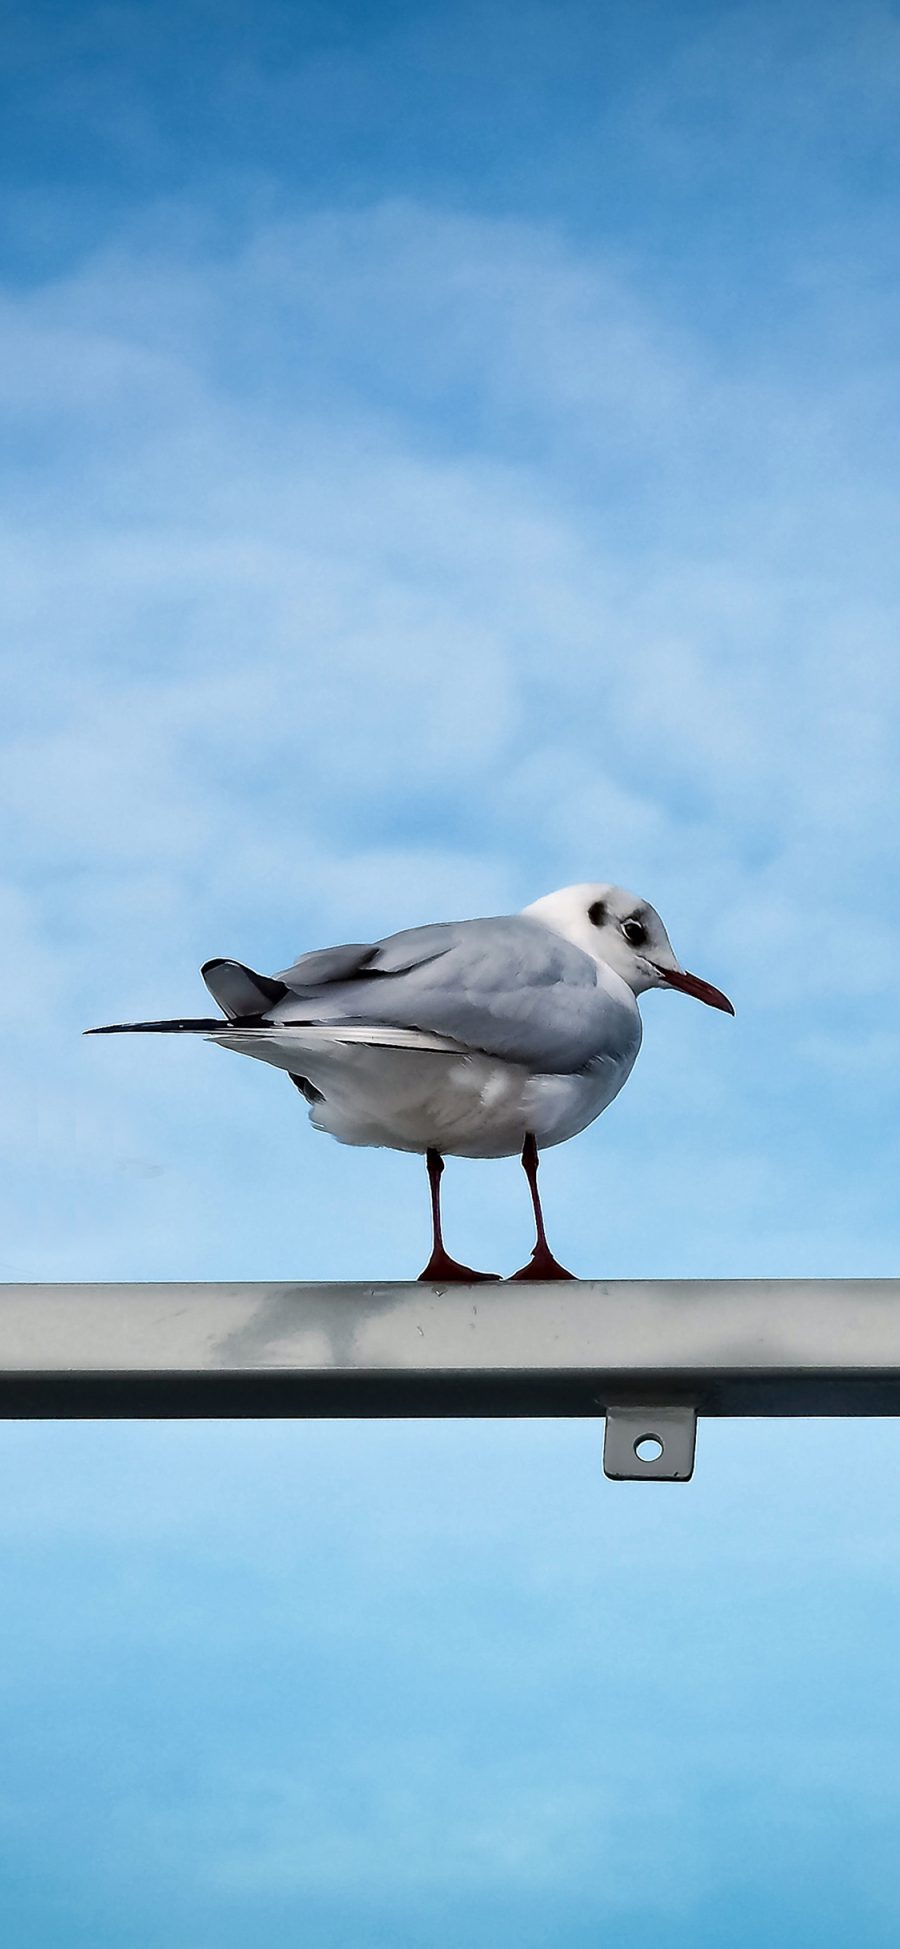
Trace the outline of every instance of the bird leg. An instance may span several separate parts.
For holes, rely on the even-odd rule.
[[[546,1237],[537,1181],[539,1158],[537,1144],[533,1133],[528,1132],[525,1138],[521,1159],[528,1181],[532,1199],[536,1228],[536,1242],[529,1263],[511,1276],[516,1281],[570,1280],[575,1276],[562,1267],[550,1251]]]
[[[442,1284],[450,1282],[472,1283],[495,1280],[500,1275],[478,1272],[452,1259],[445,1251],[442,1236],[440,1204],[440,1183],[445,1164],[440,1152],[433,1148],[427,1148],[426,1161],[431,1197],[433,1233],[433,1249],[428,1264],[419,1276],[419,1282]]]

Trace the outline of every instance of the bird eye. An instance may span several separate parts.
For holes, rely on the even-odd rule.
[[[646,942],[646,930],[642,922],[633,918],[622,921],[621,930],[627,941],[633,946],[638,946]]]
[[[606,909],[603,900],[597,900],[588,908],[588,918],[591,923],[598,927],[604,924],[606,916]]]

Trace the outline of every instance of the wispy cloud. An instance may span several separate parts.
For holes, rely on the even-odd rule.
[[[7,521],[0,539],[3,1019],[2,1278],[404,1277],[425,1259],[427,1207],[415,1159],[338,1149],[312,1134],[283,1079],[205,1048],[80,1040],[86,1023],[206,1007],[197,963],[229,950],[272,968],[301,948],[442,916],[509,909],[564,881],[614,875],[660,905],[683,960],[735,993],[734,1024],[673,996],[648,998],[643,1059],[608,1119],[542,1165],[554,1237],[579,1271],[611,1275],[896,1272],[899,632],[896,338],[898,23],[887,5],[491,0],[470,5],[184,1],[33,0],[8,10],[0,366]],[[95,1949],[297,1938],[324,1949],[596,1942],[605,1930],[681,1943],[805,1940],[885,1949],[896,1940],[896,1599],[893,1548],[897,1429],[869,1423],[706,1425],[689,1495],[604,1490],[591,1424],[6,1425],[1,1434],[0,1876],[8,1940]],[[531,1233],[523,1176],[514,1160],[447,1171],[448,1234],[473,1264],[519,1265]]]
[[[592,9],[503,8],[440,19],[426,8],[307,15],[270,6],[249,37],[237,14],[192,15],[208,86],[187,105],[186,71],[161,15],[86,8],[59,24],[66,79],[48,57],[49,16],[33,8],[12,42],[17,173],[30,169],[0,323],[11,515],[2,553],[7,659],[0,807],[8,831],[7,950],[23,993],[6,1055],[7,1267],[35,1271],[260,1270],[260,1254],[316,1273],[404,1269],[420,1218],[419,1186],[404,1160],[340,1156],[307,1134],[278,1080],[186,1050],[162,1059],[77,1041],[85,1022],[192,1007],[198,961],[218,950],[277,966],[299,947],[446,914],[503,909],[572,878],[614,875],[657,901],[683,957],[736,991],[735,1031],[650,1001],[646,1055],[610,1122],[547,1168],[574,1246],[594,1265],[593,1181],[617,1186],[618,1230],[602,1244],[603,1269],[764,1269],[793,1263],[821,1227],[820,1270],[844,1259],[893,1263],[892,1069],[882,1066],[874,1118],[854,1087],[845,1052],[879,1046],[897,955],[896,386],[886,146],[896,85],[896,25],[882,7],[816,10],[661,8],[648,3],[616,26]],[[515,1171],[464,1173],[472,1251],[522,1257]],[[55,1237],[33,1217],[47,1200],[41,1159],[54,1161]],[[692,1164],[672,1196],[674,1139]],[[59,174],[91,107],[76,169]],[[359,1229],[323,1222],[351,1201]]]
[[[50,284],[9,296],[1,330],[18,437],[5,595],[10,611],[7,736],[0,793],[16,859],[17,965],[49,972],[28,994],[53,998],[54,1036],[19,1052],[19,1087],[9,1098],[11,1148],[25,1093],[49,1096],[61,1127],[88,1077],[63,1035],[97,1017],[191,1007],[194,965],[225,948],[272,966],[319,938],[352,938],[446,913],[504,909],[571,878],[613,875],[656,898],[684,955],[737,985],[743,1016],[819,997],[840,1040],[891,990],[898,943],[890,903],[898,703],[896,587],[878,542],[893,502],[874,402],[892,399],[890,367],[866,361],[868,439],[860,444],[859,380],[842,370],[824,414],[821,383],[782,372],[778,354],[705,345],[616,263],[544,226],[456,214],[408,201],[263,225],[229,249],[208,247],[186,218],[170,247],[117,244]],[[104,1105],[84,1164],[92,1172],[118,1087],[147,1101],[139,1058],[97,1061],[88,1086]],[[720,1062],[682,1018],[672,1062]],[[128,1148],[153,1160],[172,1140],[164,1122]],[[254,1147],[263,1145],[269,1099],[257,1094]],[[174,1073],[172,1122],[184,1122],[184,1086]],[[234,1116],[247,1116],[247,1087],[235,1082]],[[314,1152],[318,1176],[347,1168]],[[691,1143],[718,1144],[698,1121]]]

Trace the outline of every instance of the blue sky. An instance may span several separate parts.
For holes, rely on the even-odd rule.
[[[659,906],[683,961],[734,996],[734,1023],[673,996],[647,999],[645,1048],[625,1095],[595,1129],[544,1162],[545,1199],[555,1249],[583,1275],[891,1274],[897,1270],[898,379],[896,366],[900,21],[892,6],[656,5],[48,5],[6,12],[0,381],[4,409],[2,922],[15,1006],[4,1045],[1,1278],[402,1278],[426,1256],[427,1200],[413,1159],[341,1149],[306,1129],[297,1095],[274,1073],[205,1048],[80,1041],[87,1023],[205,1008],[197,966],[217,952],[278,968],[300,949],[437,918],[508,910],[575,879],[619,879]],[[892,1427],[841,1430],[842,1490],[828,1429],[711,1430],[701,1483],[647,1504],[597,1481],[595,1430],[8,1430],[2,1439],[23,1501],[0,1519],[15,1572],[9,1630],[26,1675],[4,1705],[19,1766],[5,1809],[21,1941],[123,1942],[246,1941],[234,1880],[310,1941],[450,1941],[503,1927],[525,1943],[556,1939],[564,1881],[570,1942],[649,1924],[649,1866],[638,1848],[595,1884],[590,1852],[613,1772],[564,1757],[568,1710],[603,1751],[623,1643],[635,1644],[629,1698],[659,1669],[665,1705],[638,1713],[631,1778],[675,1781],[659,1724],[670,1716],[705,1616],[732,1699],[688,1742],[652,1915],[663,1942],[723,1940],[750,1915],[742,1876],[801,1797],[808,1820],[795,1853],[819,1888],[818,1935],[846,1941],[840,1890],[867,1888],[869,1943],[897,1933],[880,1812],[893,1761],[859,1726],[884,1682],[883,1724],[897,1726],[882,1654],[899,1592],[878,1497],[898,1459]],[[476,1264],[518,1265],[530,1240],[525,1185],[506,1164],[449,1166],[449,1245]],[[305,1756],[247,1715],[224,1737],[215,1700],[283,1683],[296,1630],[321,1696]],[[440,1881],[437,1836],[484,1776],[481,1722],[493,1725],[491,1801],[532,1780],[510,1828],[453,1829],[471,1872]],[[411,1586],[432,1625],[417,1641],[420,1696],[398,1759],[392,1715]],[[784,1688],[800,1702],[777,1753],[728,1775],[727,1750]],[[539,1636],[565,1647],[517,1716],[497,1669],[526,1674]],[[321,1675],[370,1701],[359,1749]],[[182,1835],[177,1937],[154,1909]],[[55,1783],[76,1779],[83,1827],[61,1841]],[[783,1913],[812,1899],[784,1855],[774,1873]],[[850,1670],[866,1591],[867,1694]],[[523,1834],[544,1894],[522,1896]],[[357,1620],[329,1665],[334,1609]],[[448,1658],[458,1737],[440,1723]],[[300,1851],[319,1779],[326,1812]],[[415,1514],[393,1507],[411,1473]],[[395,1799],[373,1790],[397,1762]]]

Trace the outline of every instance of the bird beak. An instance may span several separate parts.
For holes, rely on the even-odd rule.
[[[728,1013],[734,1017],[735,1011],[729,999],[719,990],[702,979],[679,968],[673,969],[657,967],[657,971],[665,984],[695,997],[708,1005]]]

